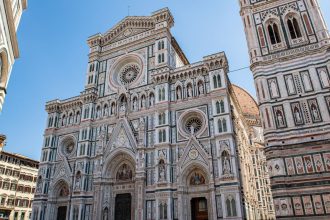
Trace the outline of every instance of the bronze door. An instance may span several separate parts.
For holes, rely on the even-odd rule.
[[[191,208],[192,220],[208,220],[208,216],[207,201],[205,198],[193,198],[191,201]]]
[[[115,220],[131,220],[131,195],[129,194],[118,194],[115,199]]]
[[[62,206],[58,208],[57,215],[57,220],[66,220],[66,218],[67,206]]]

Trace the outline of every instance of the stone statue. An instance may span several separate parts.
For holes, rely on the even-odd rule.
[[[280,126],[284,126],[284,120],[282,114],[282,112],[278,111],[277,114],[277,118]]]
[[[154,104],[154,96],[152,94],[150,97],[150,106],[153,106]]]
[[[75,190],[80,190],[80,185],[81,187],[80,179],[81,181],[80,175],[77,175],[75,185]]]
[[[188,86],[188,97],[192,97],[192,87],[190,86]]]
[[[137,102],[135,98],[133,101],[133,110],[137,110]]]
[[[297,122],[301,122],[301,119],[300,114],[298,110],[299,109],[295,109],[295,117]]]
[[[180,100],[181,98],[181,93],[182,95],[181,90],[181,89],[179,86],[177,89],[177,100]]]
[[[311,109],[312,107],[312,112],[314,119],[319,119],[319,115],[317,110],[315,106],[313,104],[312,106]]]
[[[230,162],[228,156],[224,156],[223,159],[223,174],[229,174],[231,173]]]
[[[165,165],[163,161],[162,160],[159,164],[159,181],[165,181],[166,180],[165,175]]]
[[[198,90],[199,88],[199,93],[200,95],[204,93],[204,88],[202,82],[201,84],[200,82],[199,86]]]
[[[190,126],[190,129],[191,135],[194,135],[194,127],[192,126]]]
[[[146,101],[144,96],[142,96],[141,105],[142,108],[145,108],[146,106]]]

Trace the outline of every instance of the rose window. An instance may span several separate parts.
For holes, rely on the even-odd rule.
[[[197,133],[201,128],[203,124],[200,118],[196,117],[192,117],[187,120],[185,124],[185,128],[188,133]]]
[[[71,154],[74,148],[74,144],[72,143],[71,143],[67,145],[65,149],[67,154]]]
[[[136,64],[127,64],[121,69],[120,74],[120,80],[122,84],[129,84],[135,81],[140,71],[140,67]]]

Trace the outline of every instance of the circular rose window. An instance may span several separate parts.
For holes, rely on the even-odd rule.
[[[131,83],[135,81],[137,77],[140,72],[140,67],[136,64],[127,64],[121,69],[120,74],[120,80],[122,84],[127,84]]]
[[[200,130],[202,126],[202,122],[200,118],[196,117],[192,117],[188,119],[185,124],[185,128],[186,132],[191,133],[196,133]]]
[[[67,156],[71,154],[72,154],[75,149],[75,142],[72,137],[66,137],[61,143],[61,148],[62,154]]]
[[[187,136],[194,135],[198,136],[202,134],[205,130],[207,126],[206,125],[207,118],[206,117],[205,113],[197,109],[193,109],[195,110],[190,110],[185,112],[180,116],[178,121],[180,122],[179,131],[182,135]]]

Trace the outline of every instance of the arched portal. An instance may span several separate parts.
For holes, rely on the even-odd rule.
[[[179,192],[179,200],[181,204],[183,209],[181,218],[183,219],[202,220],[206,220],[212,218],[213,203],[214,189],[209,187],[209,183],[211,175],[208,169],[204,164],[198,163],[192,163],[184,168],[180,180],[181,185],[182,183],[182,191]],[[188,218],[185,217],[188,216]]]
[[[55,210],[56,214],[56,220],[60,220],[67,219],[68,213],[68,203],[69,199],[68,198],[70,193],[69,186],[66,181],[62,180],[59,180],[55,185],[53,193],[53,197],[56,198],[55,204],[56,204]]]
[[[108,157],[105,161],[104,165],[105,164],[102,175],[103,175],[102,180],[100,200],[100,204],[115,204],[110,207],[103,205],[102,210],[103,215],[102,218],[104,219],[125,220],[129,220],[134,219],[134,216],[136,208],[136,197],[135,193],[136,183],[136,163],[134,158],[133,153],[128,150],[123,149],[119,149],[113,151]]]

